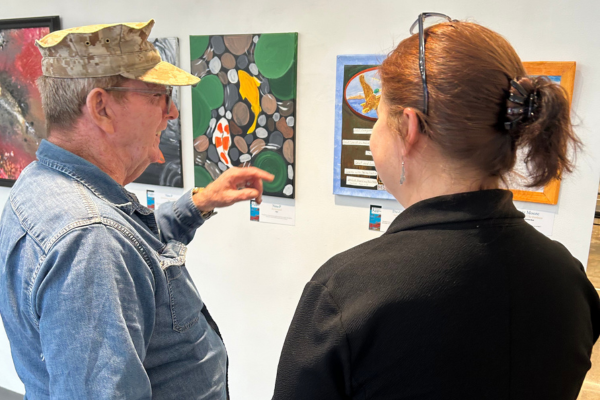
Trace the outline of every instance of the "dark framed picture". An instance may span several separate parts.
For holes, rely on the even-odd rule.
[[[47,137],[44,115],[41,104],[41,98],[36,83],[37,78],[42,75],[41,66],[41,55],[34,42],[55,30],[60,30],[60,18],[56,16],[45,17],[0,20],[0,186],[11,187],[25,167],[36,159],[36,152],[41,140]]]
[[[159,147],[161,154],[160,160],[156,163],[150,164],[144,172],[134,182],[138,183],[183,188],[182,160],[181,145],[181,133],[180,116],[177,119],[169,120],[167,127],[161,134]],[[168,38],[152,38],[148,39],[158,51],[163,61],[166,61],[179,67],[179,39],[175,37]],[[180,109],[180,88],[174,85],[172,98],[177,108]]]

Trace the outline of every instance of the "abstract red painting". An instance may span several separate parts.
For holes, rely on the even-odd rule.
[[[26,166],[36,159],[36,152],[41,140],[46,137],[45,121],[39,92],[36,85],[36,80],[41,74],[41,55],[35,45],[35,40],[39,39],[54,30],[59,29],[60,22],[59,17],[44,17],[40,18],[0,20],[0,186],[11,186]]]

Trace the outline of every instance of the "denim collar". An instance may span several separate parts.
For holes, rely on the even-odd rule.
[[[68,175],[85,186],[97,196],[107,202],[118,208],[129,215],[131,215],[136,211],[145,216],[153,212],[151,210],[141,205],[135,196],[128,191],[107,174],[95,165],[84,159],[46,140],[42,140],[36,154],[39,162],[47,167]]]

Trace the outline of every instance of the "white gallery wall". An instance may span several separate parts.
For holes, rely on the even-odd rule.
[[[573,109],[576,113],[577,131],[585,145],[585,152],[579,156],[577,172],[563,180],[558,206],[520,203],[519,207],[555,213],[553,238],[561,242],[583,263],[587,262],[600,168],[600,37],[595,30],[600,13],[600,3],[596,0],[521,0],[488,1],[476,0],[371,1],[353,0],[251,0],[169,0],[106,0],[102,1],[74,0],[7,0],[2,2],[0,19],[60,15],[63,28],[92,24],[157,20],[152,37],[180,37],[181,66],[189,71],[189,35],[282,32],[299,32],[297,108],[296,226],[291,227],[250,222],[248,202],[223,210],[201,228],[189,248],[187,265],[201,294],[221,328],[230,358],[230,388],[233,399],[255,400],[271,398],[277,363],[286,332],[304,285],[320,265],[336,253],[381,234],[367,230],[370,203],[393,207],[395,202],[336,196],[332,195],[335,73],[337,54],[387,53],[400,41],[408,36],[409,27],[421,11],[439,11],[458,19],[473,20],[501,33],[512,43],[524,61],[577,61]],[[193,186],[191,91],[184,87],[181,100],[181,115],[183,138],[184,183],[187,190]],[[5,333],[0,325],[0,386],[23,394],[24,389],[14,370]],[[9,189],[0,187],[0,206],[4,207]],[[174,188],[171,193],[183,193]]]

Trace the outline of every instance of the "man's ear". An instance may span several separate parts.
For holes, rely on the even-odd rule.
[[[114,122],[115,120],[115,116],[113,112],[113,107],[110,106],[114,101],[106,91],[100,88],[95,88],[87,95],[86,104],[87,111],[93,122],[101,129],[107,133],[112,134],[115,132]]]
[[[412,108],[405,108],[403,111],[404,126],[406,127],[406,133],[404,143],[403,156],[405,156],[411,152],[415,147],[415,146],[422,137],[420,126],[419,118],[415,112]]]

